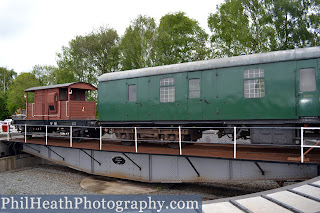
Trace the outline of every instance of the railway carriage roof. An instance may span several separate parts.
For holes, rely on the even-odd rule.
[[[289,50],[271,52],[247,55],[237,56],[232,57],[215,59],[193,62],[161,66],[156,67],[144,68],[132,70],[118,72],[108,73],[104,74],[98,78],[99,82],[116,80],[149,76],[167,74],[177,73],[182,72],[190,72],[194,71],[207,70],[219,68],[240,66],[260,64],[271,63],[276,62],[298,60],[308,59],[315,58],[320,58],[320,47],[311,47],[307,48],[304,48]]]
[[[56,88],[68,88],[68,87],[80,89],[94,90],[98,89],[97,88],[90,84],[82,82],[74,82],[70,83],[58,84],[46,86],[34,87],[26,89],[25,92],[33,92],[39,90],[44,90]]]

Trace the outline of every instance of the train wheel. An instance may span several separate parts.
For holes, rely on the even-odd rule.
[[[172,142],[168,142],[168,144],[167,144],[169,148],[175,149],[179,149],[180,148],[178,143]]]
[[[134,142],[128,141],[121,141],[121,143],[125,146],[133,146],[134,144]]]
[[[73,137],[72,141],[77,143],[82,141],[82,138],[79,137],[82,137],[81,130],[73,130],[72,135],[74,138]]]
[[[91,129],[89,129],[88,133],[90,138],[100,138],[100,130],[97,128],[93,129],[92,127]]]
[[[133,146],[134,144],[134,142],[130,140],[133,140],[133,134],[129,134],[127,138],[127,136],[124,132],[122,135],[121,133],[121,139],[123,139],[123,141],[120,142],[125,146]],[[129,141],[124,140],[127,139]]]
[[[193,140],[191,139],[191,135],[187,134],[189,135],[184,135],[183,137],[183,141],[186,141],[188,143],[182,143],[183,145],[187,144],[191,145],[195,144],[197,140]]]
[[[31,127],[27,127],[27,136],[26,134],[27,139],[31,139],[32,137],[33,128]]]
[[[170,141],[174,141],[173,142],[169,142],[167,143],[168,147],[174,149],[178,149],[180,148],[179,143],[175,141],[176,137],[174,134],[172,135],[170,135],[169,138]],[[181,143],[181,147],[183,147],[185,144],[186,143]]]

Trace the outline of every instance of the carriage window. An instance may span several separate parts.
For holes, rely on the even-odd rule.
[[[136,101],[136,85],[128,85],[128,101]]]
[[[174,78],[165,78],[160,80],[160,102],[174,102],[175,100],[175,93]]]
[[[249,70],[245,70],[244,73],[244,94],[246,98],[261,98],[265,96],[265,89],[264,74],[264,70],[262,69],[251,69]]]
[[[72,89],[70,95],[71,93],[70,98],[70,100],[77,101],[85,101],[85,90],[81,89]]]
[[[189,82],[189,98],[199,98],[200,96],[200,79],[190,79]]]
[[[314,91],[316,90],[316,84],[315,73],[315,69],[313,68],[310,68],[306,69],[301,69],[299,70],[300,82],[300,90],[301,92]]]
[[[60,94],[59,100],[62,101],[68,100],[67,99],[67,89],[63,89],[65,88],[61,89],[60,90],[59,94]]]
[[[75,92],[76,96],[76,100],[80,101],[81,97],[81,95],[80,91],[77,91]]]

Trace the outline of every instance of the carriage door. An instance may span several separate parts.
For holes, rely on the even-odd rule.
[[[188,103],[187,120],[202,120],[202,109],[201,88],[201,72],[189,72],[188,75],[188,91],[187,95]]]
[[[129,79],[126,84],[127,86],[127,96],[126,107],[125,112],[126,110],[125,116],[125,120],[129,121],[138,120],[138,114],[137,89],[137,79]]]
[[[137,85],[137,103],[139,120],[141,121],[152,120],[152,114],[153,104],[151,104],[150,99],[150,86],[149,88],[150,81],[149,77],[140,77],[142,78],[138,78]]]
[[[319,116],[319,107],[318,92],[317,87],[319,87],[318,82],[318,72],[317,59],[307,60],[297,62],[297,69],[296,76],[297,82],[296,81],[297,112],[298,117],[308,117]]]

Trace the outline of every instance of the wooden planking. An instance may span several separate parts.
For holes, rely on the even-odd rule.
[[[70,112],[69,119],[80,119],[78,118],[87,119],[95,119],[96,113],[96,104],[95,102],[81,101],[74,101],[70,102]]]
[[[96,119],[96,103],[94,102],[85,101],[86,99],[86,90],[96,90],[97,88],[87,83],[79,82],[74,83],[54,85],[49,86],[37,87],[26,90],[28,92],[34,92],[34,103],[27,103],[27,120],[59,120],[92,119]],[[60,101],[60,92],[66,95],[62,95]],[[49,109],[51,105],[51,110]]]
[[[50,111],[48,106],[53,104],[47,102],[47,95],[53,93],[54,88],[53,90],[36,91],[35,98],[35,103],[28,103],[28,109],[27,120],[67,120],[90,119],[96,119],[96,103],[94,102],[73,100],[69,101],[58,101],[54,103],[55,111]],[[49,114],[51,116],[45,116]]]

